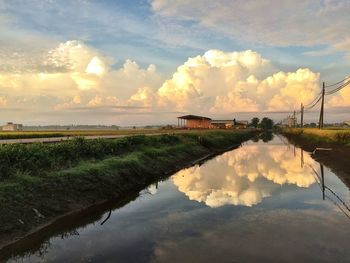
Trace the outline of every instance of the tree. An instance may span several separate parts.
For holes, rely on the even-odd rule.
[[[273,120],[270,119],[266,117],[264,117],[261,121],[259,126],[264,130],[270,130],[272,129],[274,124]]]
[[[255,117],[253,118],[252,119],[250,125],[256,128],[257,128],[260,120],[258,119],[260,118]]]

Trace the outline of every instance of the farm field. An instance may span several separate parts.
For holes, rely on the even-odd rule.
[[[162,129],[126,129],[124,130],[67,130],[61,131],[63,130],[52,131],[54,130],[46,131],[12,131],[14,132],[8,131],[0,131],[0,140],[13,139],[20,139],[41,138],[66,137],[96,136],[117,135],[132,135],[155,134],[179,133],[188,132],[192,132],[194,131],[176,129],[172,130]]]
[[[285,128],[287,129],[283,129],[282,133],[286,134],[295,135],[307,138],[314,141],[325,142],[331,143],[334,142],[344,144],[350,144],[350,129],[322,129],[322,130],[315,128]]]

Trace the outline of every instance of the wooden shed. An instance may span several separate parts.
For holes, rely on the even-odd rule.
[[[206,117],[202,116],[192,115],[187,115],[179,117],[178,118],[178,127],[180,128],[199,129],[209,129],[210,127],[211,122],[211,118]]]

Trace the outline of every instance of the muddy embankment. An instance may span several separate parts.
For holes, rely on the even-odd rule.
[[[45,229],[58,220],[62,220],[70,214],[70,221],[80,218],[85,209],[96,207],[110,200],[117,204],[128,198],[135,198],[138,192],[149,185],[169,176],[176,171],[199,162],[233,148],[237,147],[243,142],[256,135],[256,131],[223,131],[221,132],[204,132],[196,134],[166,135],[138,138],[132,146],[123,146],[125,150],[121,152],[116,151],[112,149],[109,154],[100,159],[83,159],[67,167],[61,167],[36,174],[35,169],[13,171],[4,179],[0,183],[0,197],[1,201],[0,214],[0,251],[9,251],[6,247],[23,238],[44,229],[43,233],[47,233]],[[87,157],[87,146],[94,142],[84,142],[84,153]],[[126,138],[118,140],[118,146],[122,142],[135,141]],[[53,147],[45,145],[36,145],[38,151],[42,147]],[[73,146],[74,142],[66,142],[68,148]],[[39,234],[38,238],[45,238],[46,234]],[[53,154],[49,148],[44,152]]]
[[[348,187],[350,190],[350,146],[335,142],[324,141],[318,138],[312,138],[312,135],[303,136],[303,134],[287,133],[282,131],[281,134],[287,138],[290,142],[296,145],[309,152],[313,152],[312,157],[319,162],[330,168]],[[322,148],[316,150],[316,148]]]

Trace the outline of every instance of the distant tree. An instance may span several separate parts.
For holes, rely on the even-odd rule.
[[[257,128],[260,120],[258,119],[260,118],[255,117],[253,118],[252,119],[250,125],[256,128]]]
[[[273,120],[266,117],[264,117],[261,121],[259,125],[263,130],[270,130],[272,129],[274,124]]]
[[[312,128],[317,127],[317,124],[313,122],[311,124],[310,122],[310,127],[314,127]]]

